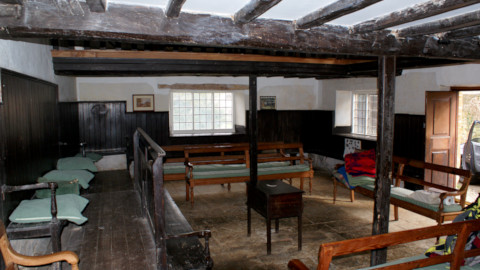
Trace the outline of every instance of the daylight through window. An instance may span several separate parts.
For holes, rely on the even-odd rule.
[[[376,136],[377,132],[377,94],[367,93],[355,93],[353,96],[353,120],[352,133],[365,135],[372,136]]]
[[[234,107],[233,93],[229,92],[183,91],[171,92],[171,107],[170,112],[171,134],[195,134],[226,133],[234,132],[234,114],[233,105]]]

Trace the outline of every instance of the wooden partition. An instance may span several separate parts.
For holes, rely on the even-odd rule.
[[[57,105],[57,85],[21,74],[2,69],[0,84],[3,100],[0,106],[0,184],[13,185],[18,185],[35,183],[37,178],[55,167],[58,156],[58,128]],[[1,218],[6,224],[9,215],[21,200],[32,196],[27,192],[23,194],[9,194],[1,206]]]
[[[142,129],[138,128],[134,135],[133,143],[134,143],[134,161],[135,188],[139,191],[141,196],[142,210],[144,215],[148,220],[155,238],[157,269],[167,269],[167,261],[166,240],[167,236],[165,226],[165,212],[164,197],[163,174],[163,158],[165,154],[164,150],[147,135]]]

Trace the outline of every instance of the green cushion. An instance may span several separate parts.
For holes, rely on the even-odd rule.
[[[9,218],[11,222],[20,223],[25,223],[46,222],[51,220],[51,212],[50,208],[51,200],[50,198],[45,198],[43,199],[23,200],[13,212]],[[56,196],[58,212],[57,218],[63,220],[67,220],[80,225],[89,220],[81,214],[88,203],[88,200],[80,196],[72,194],[67,194],[65,195],[60,195]]]
[[[57,169],[60,170],[81,170],[83,169],[88,170],[92,172],[97,172],[98,170],[94,163],[91,159],[82,157],[69,157],[65,158],[62,158],[57,161]]]
[[[374,184],[375,180],[376,179],[368,176],[360,176],[354,177],[349,175],[348,182],[349,180],[350,185],[355,186],[359,186],[371,184]]]
[[[246,169],[232,170],[211,171],[204,172],[200,171],[196,172],[194,169],[193,174],[194,179],[198,179],[219,178],[232,177],[249,176],[250,174],[250,169],[248,168],[244,168]]]
[[[301,172],[305,172],[310,170],[310,168],[308,164],[298,164],[300,165],[296,165],[284,166],[274,167],[258,168],[258,175],[265,175],[283,173]]]
[[[193,178],[197,179],[218,178],[231,177],[250,176],[250,171],[249,167],[244,169],[228,170],[206,171],[196,171],[194,168],[193,174]],[[296,165],[275,167],[258,168],[258,175],[266,175],[283,173],[300,172],[309,171],[310,169],[309,165],[305,164]]]
[[[258,168],[273,167],[289,166],[290,164],[290,162],[288,161],[280,161],[278,162],[266,162],[258,163]]]
[[[198,165],[194,165],[194,171],[201,172],[217,171],[228,170],[237,170],[246,168],[246,164],[242,163],[243,164],[216,164]],[[164,163],[164,174],[174,174],[185,173],[185,167],[183,163]],[[258,168],[263,168],[276,167],[287,166],[291,163],[287,161],[285,162],[270,162],[258,163]]]
[[[414,192],[414,191],[399,187],[392,187],[391,192],[391,197],[411,203],[419,206],[436,212],[439,210],[438,205],[439,204],[430,204],[409,198],[407,196]],[[444,211],[442,212],[458,212],[462,210],[462,207],[458,204],[454,204],[450,205],[444,205]],[[374,185],[362,185],[362,187],[370,190],[374,190]]]
[[[103,156],[97,153],[88,152],[87,154],[86,152],[86,158],[88,158],[95,162],[96,162],[102,159],[103,157]],[[79,153],[74,156],[76,157],[83,157],[82,153]]]
[[[87,189],[89,186],[89,182],[94,178],[94,174],[86,170],[52,170],[43,176],[43,178],[47,178],[45,179],[49,180],[44,182],[52,182],[71,181],[77,179],[79,184],[82,188]]]
[[[80,194],[79,189],[79,184],[77,179],[71,181],[65,182],[57,182],[58,186],[56,190],[56,195],[70,194],[74,194],[78,195]],[[35,191],[35,196],[38,198],[51,198],[51,190],[49,189],[40,189]],[[46,178],[42,177],[38,178],[37,182],[41,183],[46,182],[51,182],[46,179]]]

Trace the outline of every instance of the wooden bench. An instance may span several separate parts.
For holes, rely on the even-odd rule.
[[[216,146],[207,148],[185,148],[185,160],[188,166],[186,189],[186,199],[194,203],[194,187],[200,185],[226,184],[246,182],[250,180],[249,149],[242,146]],[[311,160],[304,157],[303,146],[301,143],[270,143],[258,145],[258,151],[263,151],[268,153],[259,154],[258,159],[258,180],[288,179],[295,178],[300,178],[300,188],[303,189],[304,178],[309,178],[309,189],[311,194],[312,185],[313,171]],[[221,159],[213,160],[192,160],[192,155],[199,154],[213,154],[219,152],[223,153]],[[289,150],[294,151],[295,155],[288,155],[284,154]]]
[[[240,143],[226,143],[204,144],[195,144],[175,145],[161,146],[167,154],[167,156],[164,161],[164,181],[179,180],[185,180],[187,171],[186,170],[185,161],[186,163],[185,149],[203,149],[223,147],[229,149],[232,147],[239,147],[244,148],[241,150],[249,150],[249,144],[244,142]],[[192,156],[188,157],[189,162],[202,162],[222,160],[225,153],[221,151],[212,153],[213,152],[206,152],[202,155],[200,150],[200,155],[194,157]],[[270,153],[260,153],[258,158],[278,156],[281,155],[280,150],[271,149]],[[259,145],[280,144],[283,142],[260,142]],[[244,156],[237,156],[237,158],[244,158]],[[234,157],[230,156],[229,159]]]
[[[399,157],[393,157],[393,165],[397,168],[393,175],[393,179],[395,179],[395,183],[391,190],[391,195],[390,202],[394,207],[394,217],[396,221],[399,218],[398,207],[400,207],[435,220],[440,224],[446,221],[452,220],[459,214],[466,203],[467,192],[471,177],[470,171],[410,159]],[[431,171],[434,177],[459,177],[461,181],[461,188],[453,188],[428,182],[421,179],[405,175],[404,173],[407,167]],[[411,183],[427,189],[434,189],[438,194],[439,201],[438,205],[424,203],[411,198],[412,191],[402,187],[407,183]],[[370,184],[365,184],[357,185],[354,189],[350,189],[351,197],[353,203],[353,192],[357,192],[370,198],[374,198],[374,181]],[[459,199],[455,199],[456,204],[450,205],[444,205],[445,198],[450,197],[459,197]],[[334,203],[336,199],[337,184],[339,186],[339,181],[334,177],[333,182],[334,186],[333,197]],[[342,183],[340,186],[346,187]]]
[[[9,239],[24,239],[46,237],[50,237],[52,245],[52,252],[61,252],[61,234],[64,227],[68,224],[68,220],[61,220],[57,219],[57,204],[55,195],[58,184],[53,182],[46,182],[44,183],[31,184],[27,185],[11,186],[3,185],[1,188],[2,198],[5,200],[6,193],[11,193],[11,192],[32,190],[43,189],[47,188],[51,190],[51,212],[52,218],[50,222],[24,223],[16,223],[10,222],[6,229]],[[61,269],[61,263],[54,263],[54,269]]]
[[[480,255],[480,249],[475,249],[466,251],[465,246],[468,238],[471,232],[480,230],[480,220],[471,220],[416,229],[359,238],[335,242],[321,244],[318,255],[318,263],[317,270],[329,270],[333,257],[383,248],[425,239],[437,238],[441,236],[453,235],[457,234],[457,238],[453,254],[447,255],[441,255],[429,258],[422,254],[418,256],[407,258],[389,263],[390,267],[385,264],[379,265],[372,269],[411,269],[435,265],[435,269],[460,269],[463,260],[466,258]],[[288,268],[295,270],[304,270],[309,269],[298,259],[289,260]],[[450,263],[450,268],[448,268],[447,262]],[[474,268],[480,268],[480,265]]]

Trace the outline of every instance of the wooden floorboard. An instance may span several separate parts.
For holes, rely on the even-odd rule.
[[[145,218],[142,217],[140,199],[133,187],[132,182],[127,171],[109,171],[97,173],[88,191],[81,194],[90,201],[83,213],[89,220],[81,226],[70,224],[65,228],[62,234],[62,249],[76,252],[80,258],[80,269],[96,270],[141,269],[155,269],[155,247],[152,234]],[[27,255],[39,255],[51,252],[51,246],[49,237],[44,239],[13,240],[12,245],[16,250]],[[46,270],[52,268],[48,266],[39,268],[26,268]],[[64,263],[64,269],[70,269]]]

